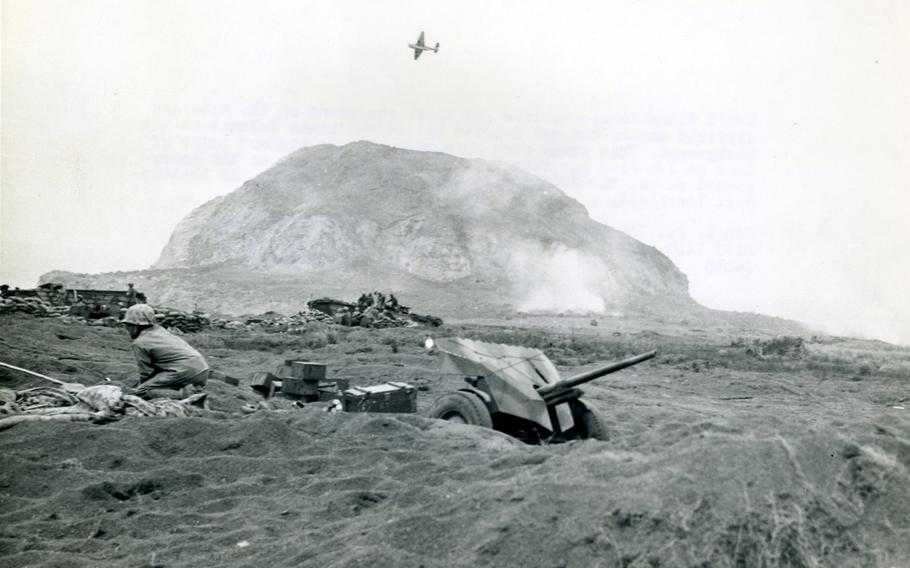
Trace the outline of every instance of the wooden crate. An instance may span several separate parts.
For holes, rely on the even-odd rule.
[[[282,387],[281,391],[283,394],[299,396],[317,395],[319,388],[319,379],[304,379],[300,378],[284,377],[282,380]]]
[[[286,360],[284,365],[278,370],[278,375],[282,378],[310,379],[321,380],[326,378],[326,365],[322,363],[294,360]]]
[[[261,371],[253,374],[250,380],[250,385],[252,389],[268,396],[273,390],[273,383],[279,379],[274,374],[267,372]]]

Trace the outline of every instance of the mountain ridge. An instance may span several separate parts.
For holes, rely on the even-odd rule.
[[[298,149],[228,194],[211,199],[181,219],[147,276],[158,283],[163,295],[185,304],[187,297],[171,289],[194,285],[211,288],[214,274],[223,281],[218,289],[262,282],[260,289],[270,288],[269,283],[282,282],[282,301],[290,300],[296,279],[300,293],[312,286],[354,297],[364,290],[385,289],[407,294],[400,286],[426,290],[428,297],[450,296],[452,306],[505,306],[524,311],[561,311],[658,310],[693,307],[686,276],[660,251],[591,218],[583,205],[546,180],[502,162],[405,149],[360,141],[340,146],[324,144]],[[206,297],[220,296],[240,310],[264,303],[244,300],[222,289],[210,290]],[[201,281],[193,285],[194,273]]]

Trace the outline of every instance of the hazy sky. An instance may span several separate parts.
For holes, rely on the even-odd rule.
[[[553,1],[413,2],[325,1],[2,0],[2,173],[0,281],[31,288],[42,273],[55,269],[89,272],[141,269],[153,264],[177,222],[194,207],[233,190],[297,148],[322,143],[342,144],[363,139],[394,146],[507,161],[551,182],[585,205],[593,218],[661,249],[689,276],[692,297],[709,307],[761,312],[823,325],[829,330],[910,343],[910,226],[910,2]],[[414,61],[408,47],[422,29],[441,50]]]

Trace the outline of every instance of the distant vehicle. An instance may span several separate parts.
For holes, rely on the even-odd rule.
[[[423,51],[431,51],[435,53],[438,52],[439,47],[439,43],[437,42],[434,47],[429,47],[425,45],[424,34],[422,30],[416,44],[407,44],[410,48],[414,49],[414,59],[416,60],[420,56]]]

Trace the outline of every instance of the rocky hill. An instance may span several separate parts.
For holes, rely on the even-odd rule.
[[[355,298],[365,290],[391,291],[427,311],[460,312],[478,310],[550,311],[554,312],[653,311],[694,307],[686,278],[663,253],[621,232],[592,220],[583,206],[546,181],[506,164],[439,153],[407,150],[361,141],[342,146],[322,145],[300,149],[230,193],[207,202],[190,213],[178,225],[153,268],[142,272],[93,275],[51,273],[41,278],[83,287],[120,285],[131,280],[154,301],[233,313],[298,307],[308,298],[327,295]]]

